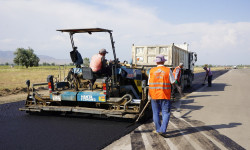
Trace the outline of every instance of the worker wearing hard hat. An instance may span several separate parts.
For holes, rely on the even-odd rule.
[[[184,97],[184,94],[182,92],[181,83],[182,73],[182,69],[184,65],[183,63],[180,63],[179,66],[178,66],[174,69],[173,73],[175,80],[174,90],[177,89],[181,96],[182,97]]]
[[[155,62],[157,63],[157,67],[155,67],[150,70],[149,77],[149,83],[148,81],[149,87],[149,99],[151,99],[151,103],[153,114],[153,119],[156,129],[154,132],[159,134],[165,137],[166,135],[166,131],[170,117],[170,112],[171,104],[170,100],[171,96],[171,84],[174,84],[175,80],[171,70],[170,68],[164,66],[164,63],[166,60],[163,55],[157,55],[156,58]],[[161,111],[162,113],[162,123],[159,116],[159,115]]]

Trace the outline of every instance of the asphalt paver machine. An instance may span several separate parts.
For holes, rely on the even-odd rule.
[[[110,117],[129,118],[133,119],[137,118],[141,113],[144,119],[151,116],[151,107],[144,108],[148,101],[147,92],[148,94],[148,87],[146,86],[147,78],[147,71],[142,68],[134,68],[125,63],[120,63],[116,57],[116,53],[112,34],[112,30],[97,28],[90,28],[86,29],[68,29],[56,30],[69,33],[73,51],[69,52],[73,62],[77,62],[75,68],[71,68],[66,78],[62,81],[54,80],[54,75],[48,75],[46,83],[35,83],[30,86],[30,82],[29,79],[26,83],[28,87],[28,95],[25,103],[25,107],[18,109],[29,113],[36,112],[57,112],[65,114],[88,114],[103,117]],[[96,74],[88,67],[81,67],[81,55],[77,54],[78,52],[75,46],[73,36],[77,34],[83,33],[91,35],[97,32],[108,33],[110,37],[114,60],[110,61],[106,66],[109,70],[111,74]],[[36,86],[47,85],[50,93],[46,95],[39,94],[36,89]]]

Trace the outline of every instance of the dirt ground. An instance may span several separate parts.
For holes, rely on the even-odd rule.
[[[27,93],[27,88],[24,88],[18,87],[14,89],[9,89],[5,88],[7,89],[0,90],[0,98],[6,96],[12,95],[21,94]],[[48,89],[44,87],[40,87],[36,90],[46,90]]]
[[[2,104],[16,102],[24,100],[26,100],[27,96],[27,88],[15,88],[17,89],[10,90],[8,89],[0,90],[0,104]],[[39,92],[39,94],[47,95],[49,94],[47,89],[45,88],[40,88],[39,90],[35,89]]]
[[[17,88],[10,90],[11,89],[6,89],[0,90],[0,97],[5,96],[12,95],[16,94],[25,93],[27,92],[27,88],[23,88],[17,87]]]

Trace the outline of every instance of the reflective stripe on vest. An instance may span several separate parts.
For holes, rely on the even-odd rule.
[[[149,83],[149,85],[155,85],[159,84],[164,85],[172,85],[169,83]]]
[[[170,69],[166,67],[162,66],[157,66],[159,67],[152,68],[150,71],[149,88],[149,93],[152,99],[170,99],[171,95],[171,83],[170,85],[169,77]]]
[[[149,89],[171,89],[171,87],[149,87]]]

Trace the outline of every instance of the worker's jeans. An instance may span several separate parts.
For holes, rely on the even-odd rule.
[[[153,119],[156,129],[157,132],[166,133],[166,131],[170,117],[170,112],[171,104],[170,100],[165,99],[161,99],[153,100],[152,98],[151,103],[151,104],[153,112]],[[160,117],[160,116],[160,112],[162,112],[162,123]]]

